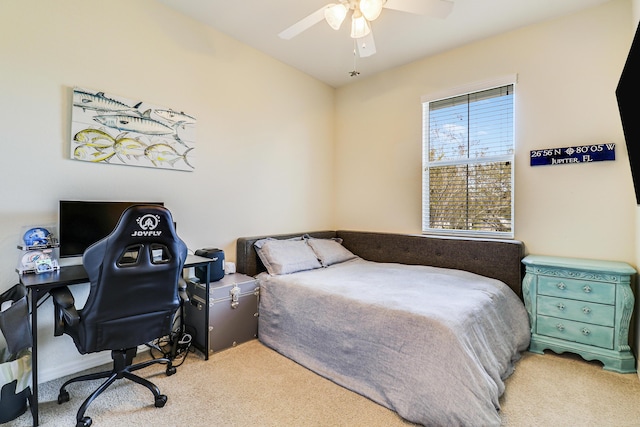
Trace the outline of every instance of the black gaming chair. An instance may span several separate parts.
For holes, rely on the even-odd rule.
[[[76,310],[73,297],[67,287],[53,290],[56,337],[65,333],[72,337],[78,350],[82,354],[111,350],[113,365],[113,370],[74,378],[62,384],[58,398],[60,404],[70,400],[66,388],[69,384],[79,381],[107,378],[105,382],[84,401],[77,414],[77,427],[89,427],[92,422],[91,418],[83,416],[90,403],[117,379],[126,378],[146,387],[154,394],[156,407],[163,407],[168,399],[153,383],[132,373],[137,370],[158,362],[167,364],[166,373],[171,376],[175,371],[169,358],[159,358],[132,365],[138,346],[169,334],[179,303],[179,284],[187,252],[186,246],[176,233],[170,212],[165,207],[150,205],[136,205],[125,210],[114,230],[108,236],[92,245],[84,252],[83,263],[90,281],[90,292],[83,308]]]

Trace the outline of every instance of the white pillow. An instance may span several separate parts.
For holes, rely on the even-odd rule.
[[[308,246],[304,240],[300,238],[296,240],[280,240],[272,238],[257,240],[254,244],[257,253],[267,270],[269,274],[276,275],[288,274],[296,272],[314,269],[322,267],[313,250]]]
[[[327,267],[334,264],[343,262],[358,257],[341,244],[342,240],[338,238],[330,239],[308,238],[307,242],[312,249],[323,266]]]

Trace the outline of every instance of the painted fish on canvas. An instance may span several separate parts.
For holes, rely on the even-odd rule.
[[[115,139],[111,135],[104,131],[98,129],[88,128],[80,131],[75,134],[73,139],[78,143],[97,148],[107,148],[113,146]]]
[[[142,103],[140,102],[134,106],[130,106],[121,102],[105,96],[104,92],[98,92],[94,94],[77,88],[73,91],[73,105],[81,108],[86,111],[87,109],[102,112],[121,112],[134,110]]]
[[[93,162],[107,162],[116,154],[113,147],[101,148],[93,147],[86,144],[82,144],[74,149],[74,158],[78,160],[88,161]]]
[[[98,115],[93,118],[96,122],[109,127],[123,131],[128,131],[140,133],[148,135],[165,135],[174,133],[174,129],[163,123],[145,116],[136,116],[117,114],[109,115]]]
[[[144,143],[137,138],[123,137],[118,137],[113,146],[117,156],[122,162],[126,164],[128,162],[123,158],[129,159],[133,158],[137,159],[141,158],[145,156],[145,150],[148,145]]]
[[[145,156],[157,167],[161,163],[167,163],[172,166],[178,161],[183,160],[187,165],[193,169],[195,169],[189,162],[186,155],[194,148],[188,148],[185,152],[181,154],[173,147],[167,144],[160,143],[149,146],[145,150]]]
[[[93,117],[93,120],[105,126],[123,131],[135,132],[147,135],[172,135],[176,141],[186,146],[186,144],[178,137],[177,130],[179,123],[170,125],[154,119],[150,117],[150,110],[147,110],[142,116],[136,116],[120,114],[113,114],[97,115]]]
[[[173,123],[188,124],[195,124],[197,119],[183,112],[177,112],[173,110],[155,109],[154,112],[156,114],[160,117],[165,120]]]

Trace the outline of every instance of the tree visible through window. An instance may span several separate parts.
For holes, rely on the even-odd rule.
[[[514,84],[502,86],[449,98],[423,102],[423,232],[436,232],[491,235],[503,237],[513,237],[513,211],[514,99]]]

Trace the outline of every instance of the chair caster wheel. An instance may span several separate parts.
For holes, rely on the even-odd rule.
[[[61,404],[69,401],[70,400],[69,393],[66,391],[61,391],[58,396],[58,400],[57,398],[58,404]]]
[[[160,395],[155,398],[155,407],[160,408],[164,407],[167,401],[167,396],[165,395]]]
[[[177,371],[176,367],[170,366],[170,367],[168,366],[166,370],[166,375],[169,376],[170,376],[176,373]]]
[[[77,422],[76,427],[88,427],[92,425],[92,421],[90,417],[83,417],[82,419]]]

